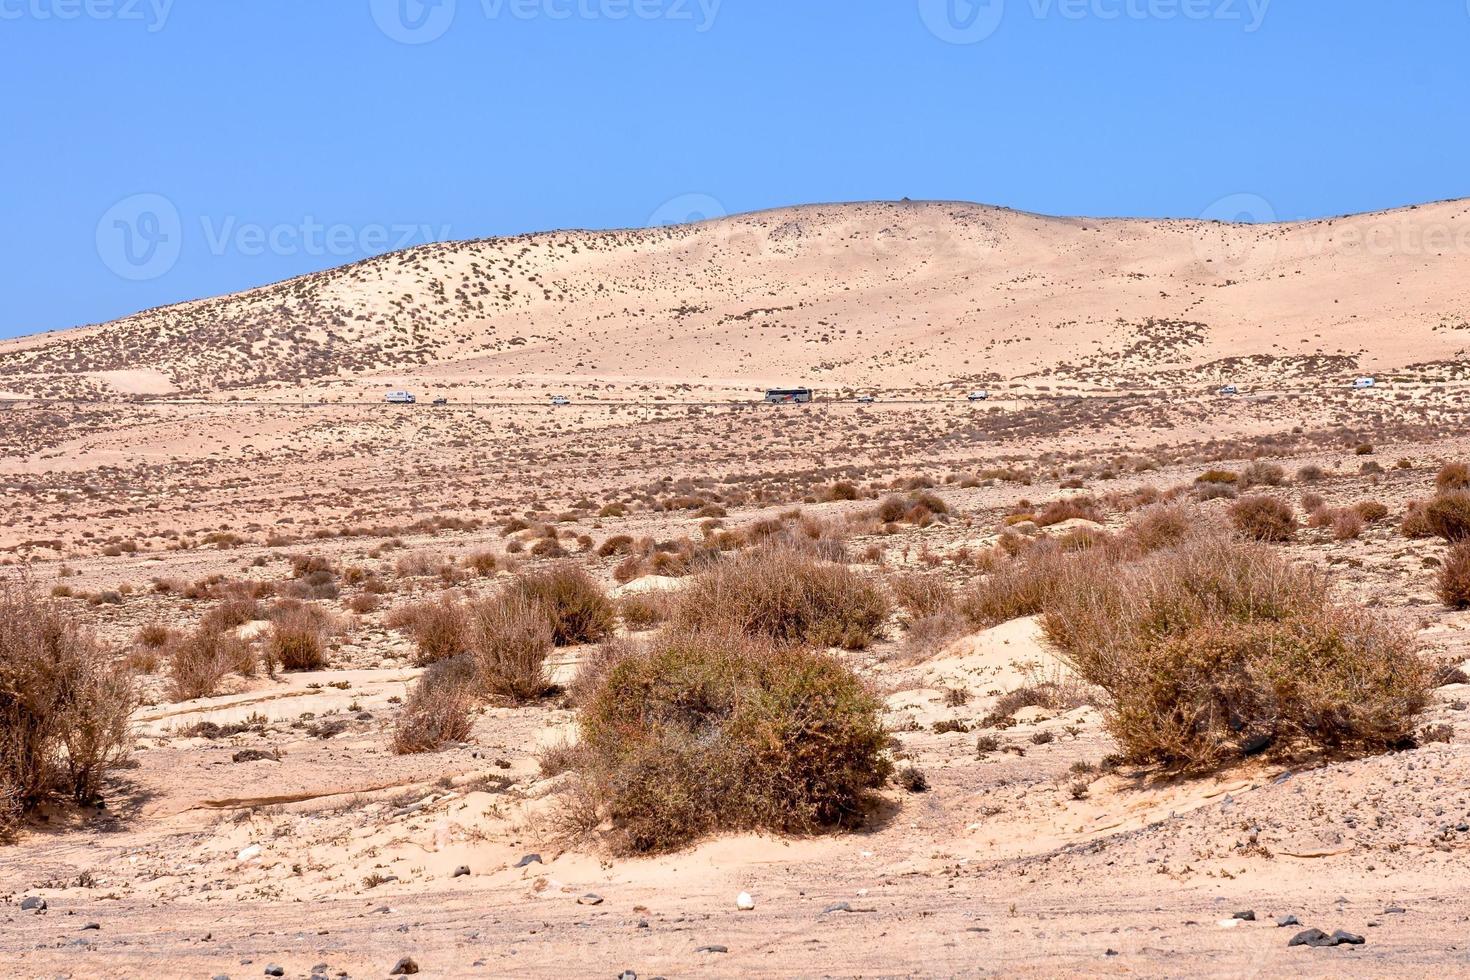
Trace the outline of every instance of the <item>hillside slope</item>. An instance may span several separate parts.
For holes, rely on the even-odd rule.
[[[908,202],[798,206],[686,226],[610,232],[558,232],[419,247],[242,293],[152,310],[108,324],[0,343],[0,391],[28,395],[187,394],[368,386],[398,382],[486,388],[526,384],[732,388],[801,381],[821,388],[917,389],[1005,381],[1099,385],[1207,384],[1220,380],[1290,383],[1412,368],[1427,379],[1456,377],[1470,320],[1470,202],[1456,201],[1375,214],[1284,225],[1234,225],[1200,221],[1055,218],[966,203]]]

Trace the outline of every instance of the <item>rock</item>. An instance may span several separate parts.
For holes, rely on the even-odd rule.
[[[280,977],[284,976],[285,972],[284,968],[278,965],[271,964],[266,966],[264,970],[264,975],[272,977]]]
[[[1219,928],[1226,929],[1236,928],[1240,925],[1242,920],[1235,918],[1229,918],[1227,919],[1220,920],[1216,923]]]
[[[1301,924],[1295,915],[1286,915],[1276,918],[1276,925],[1278,928],[1292,926],[1296,926]]]
[[[747,892],[741,892],[736,899],[736,906],[738,910],[745,911],[753,910],[755,906],[754,898]]]
[[[1234,918],[1241,921],[1253,922],[1256,921],[1256,916],[1253,910],[1249,910],[1235,913]]]
[[[279,753],[257,749],[243,749],[232,754],[232,762],[237,763],[243,763],[259,761],[267,761],[280,762]]]
[[[634,971],[626,970],[619,974],[617,980],[638,980],[637,975]]]
[[[1403,907],[1397,906],[1391,906],[1384,909],[1383,914],[1406,914],[1407,910]]]
[[[823,910],[822,914],[838,912],[851,912],[852,908],[850,902],[839,902],[827,906]]]
[[[1330,938],[1338,944],[1355,945],[1364,945],[1365,939],[1360,935],[1354,934],[1339,929],[1334,931]]]
[[[44,911],[49,907],[45,899],[38,897],[33,896],[24,898],[20,905],[21,910],[26,911],[36,910],[37,912]]]
[[[577,898],[577,903],[581,905],[597,906],[603,903],[603,898],[593,893],[588,893]]]
[[[514,866],[516,868],[524,868],[532,864],[543,864],[541,856],[534,853],[523,856]]]
[[[1295,934],[1288,942],[1288,947],[1306,946],[1317,947],[1336,945],[1321,929],[1311,928]]]
[[[95,922],[89,922],[82,927],[82,931],[95,931],[100,930],[100,924]]]
[[[420,967],[412,957],[405,956],[398,961],[390,972],[390,976],[411,975],[416,974],[420,972]]]
[[[262,846],[258,844],[254,844],[248,846],[237,853],[237,863],[244,864],[260,859],[263,852]]]
[[[455,870],[453,875],[454,879],[463,876],[471,876],[471,869],[466,865],[460,865]]]
[[[728,952],[728,948],[723,945],[708,945],[697,948],[694,952],[699,953],[724,954]]]

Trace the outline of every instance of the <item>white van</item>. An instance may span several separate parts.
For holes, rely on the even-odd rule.
[[[386,402],[393,404],[416,404],[416,396],[407,391],[400,390],[389,392],[386,396]]]
[[[558,407],[569,406],[571,403],[569,396],[559,395],[552,397],[551,402],[552,406]]]
[[[1217,394],[1223,396],[1233,396],[1238,394],[1238,388],[1232,384],[1230,385],[1225,385],[1218,389]]]
[[[973,402],[989,400],[989,393],[985,390],[972,391],[967,397],[969,401]]]
[[[1372,377],[1364,377],[1356,379],[1351,386],[1356,389],[1365,389],[1375,387],[1376,379]]]

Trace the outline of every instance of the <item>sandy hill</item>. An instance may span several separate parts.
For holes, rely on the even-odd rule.
[[[966,203],[908,202],[797,206],[686,226],[608,232],[558,232],[419,247],[229,296],[151,310],[112,323],[0,343],[0,390],[31,395],[207,393],[408,383],[485,388],[544,383],[605,387],[690,385],[707,391],[798,381],[822,388],[902,389],[1003,382],[1092,385],[1209,384],[1223,379],[1288,384],[1410,369],[1428,380],[1454,378],[1470,321],[1470,202],[1454,201],[1387,212],[1294,224],[1242,225],[1190,220],[1056,218]]]

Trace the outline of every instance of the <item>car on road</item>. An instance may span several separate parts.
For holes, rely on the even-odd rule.
[[[1375,387],[1377,380],[1373,377],[1363,377],[1355,379],[1351,387],[1357,389],[1366,389]]]
[[[876,400],[875,396],[871,395],[861,395],[856,398],[856,402],[866,404],[874,403]]]
[[[1218,389],[1217,394],[1224,396],[1231,396],[1239,394],[1236,386],[1232,384],[1233,385],[1225,385]]]
[[[985,390],[978,390],[972,392],[967,396],[969,401],[973,402],[989,400],[989,393]]]
[[[409,392],[402,390],[388,392],[386,396],[386,402],[393,404],[416,404],[416,396]]]
[[[558,395],[552,398],[551,402],[552,406],[559,407],[567,406],[571,404],[571,400],[568,396]]]
[[[447,405],[448,401],[447,397],[440,396],[432,401],[432,405],[439,406]]]

